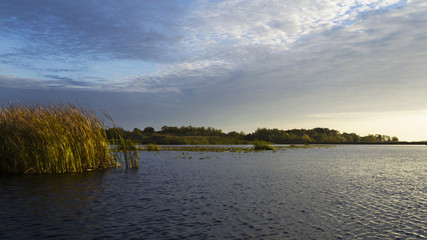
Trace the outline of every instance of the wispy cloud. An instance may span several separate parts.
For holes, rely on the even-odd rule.
[[[243,85],[249,86],[260,80],[284,86],[291,85],[293,89],[300,83],[304,89],[311,86],[353,86],[371,82],[376,74],[395,75],[386,64],[403,66],[396,57],[412,56],[422,43],[417,40],[425,37],[424,26],[413,26],[413,22],[423,22],[423,10],[416,6],[421,2],[406,6],[407,1],[393,1],[325,1],[320,2],[303,1],[289,3],[281,1],[246,1],[202,2],[195,6],[193,12],[187,16],[187,22],[193,22],[185,27],[186,36],[177,45],[186,51],[185,63],[163,64],[157,73],[143,75],[130,81],[131,86],[144,90],[157,89],[179,91],[179,89],[208,87],[213,84],[238,82]],[[404,54],[396,53],[403,47],[407,48]],[[242,74],[234,79],[229,78],[237,73]],[[384,81],[383,77],[378,77],[374,82]],[[390,84],[397,79],[390,77]],[[372,63],[385,65],[373,66]],[[248,77],[248,71],[253,75]]]
[[[162,1],[123,1],[119,3],[115,1],[54,1],[46,0],[41,2],[27,1],[19,3],[7,1],[1,1],[0,8],[2,33],[11,36],[17,36],[22,42],[20,47],[14,53],[27,57],[36,58],[59,55],[75,58],[92,59],[113,57],[118,58],[133,58],[160,61],[169,61],[165,56],[172,46],[181,38],[177,23],[171,19],[179,18],[183,11],[178,2]]]
[[[63,77],[56,75],[45,75],[46,78],[57,80],[49,83],[51,85],[53,84],[58,85],[62,85],[68,87],[83,87],[85,88],[93,86],[94,84],[90,82],[86,81],[81,81],[75,80],[71,78],[67,77]]]
[[[187,38],[188,44],[195,45],[203,49],[210,48],[217,49],[217,47],[229,49],[243,47],[262,46],[279,50],[288,50],[296,42],[302,38],[321,33],[335,27],[346,26],[360,21],[364,15],[379,11],[385,11],[405,6],[406,0],[375,1],[371,0],[323,1],[281,1],[277,0],[265,1],[250,1],[234,0],[217,2],[205,1],[199,4],[191,16],[195,24],[188,28],[190,33]],[[246,51],[237,48],[237,52],[231,51],[231,56],[239,56]]]
[[[158,91],[159,87],[175,91],[181,88],[193,88],[204,82],[204,74],[208,75],[209,83],[215,78],[219,81],[224,77],[224,72],[241,71],[246,65],[257,64],[263,59],[276,58],[279,53],[285,57],[306,47],[304,43],[311,41],[326,40],[323,35],[338,27],[352,26],[374,12],[386,12],[406,6],[407,0],[394,0],[376,1],[372,0],[322,1],[260,1],[256,0],[246,1],[237,0],[223,1],[201,1],[188,6],[177,1],[125,1],[118,3],[114,1],[46,1],[40,2],[27,1],[23,4],[17,4],[12,1],[4,1],[0,3],[0,25],[2,34],[15,40],[16,46],[1,57],[4,64],[14,64],[29,70],[46,72],[44,75],[51,75],[57,72],[78,71],[88,75],[87,63],[112,59],[134,59],[158,63],[160,67],[155,74],[146,74],[142,71],[139,77],[122,79],[123,85],[138,86],[141,91]],[[74,66],[68,70],[62,66],[55,68],[45,66],[42,62],[62,62]],[[351,34],[346,33],[346,42]],[[368,31],[362,27],[359,31]]]

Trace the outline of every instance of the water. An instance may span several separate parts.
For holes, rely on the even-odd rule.
[[[427,239],[426,219],[427,187],[427,146],[349,146],[345,145],[332,148],[306,149],[291,149],[275,152],[229,153],[205,152],[201,153],[193,152],[141,152],[140,170],[128,171],[119,169],[86,174],[45,176],[0,177],[0,239],[220,239]]]

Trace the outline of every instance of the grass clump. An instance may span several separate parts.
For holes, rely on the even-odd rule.
[[[261,150],[275,150],[273,146],[272,146],[268,143],[264,141],[255,141],[254,146],[254,150],[260,151]]]
[[[126,169],[131,168],[139,168],[139,155],[138,148],[132,140],[128,139],[124,139],[123,135],[118,127],[116,126],[114,121],[111,116],[105,111],[103,111],[104,116],[112,122],[114,128],[109,129],[112,134],[112,144],[116,147],[116,151],[113,151],[114,160],[115,158],[119,162],[124,162]]]
[[[125,139],[121,138],[120,139],[117,146],[120,153],[121,152],[124,159],[125,164],[126,168],[138,168],[139,166],[139,158],[138,149],[135,144],[129,139],[123,140]],[[117,153],[117,152],[115,152],[116,156],[117,159]],[[119,157],[118,157],[119,160],[121,158]]]
[[[97,119],[94,112],[84,110],[71,104],[66,104],[42,106],[38,104],[34,105],[8,104],[10,105],[0,107],[0,173],[23,174],[48,173],[69,173],[82,172],[113,167],[117,164],[115,160],[111,155],[104,127],[101,121]]]
[[[145,149],[148,151],[158,151],[162,150],[159,148],[161,147],[156,144],[150,143],[151,144],[147,144]]]

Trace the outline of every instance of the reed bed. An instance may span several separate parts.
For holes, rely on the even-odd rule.
[[[10,104],[6,106],[2,106],[0,110],[0,173],[16,174],[55,173],[75,173],[107,168],[116,166],[117,162],[111,154],[103,123],[96,117],[94,112],[88,111],[70,104],[51,105],[43,106],[38,104],[32,105]]]

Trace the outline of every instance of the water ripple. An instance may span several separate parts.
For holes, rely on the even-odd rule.
[[[141,168],[137,171],[112,170],[87,174],[44,176],[0,177],[0,211],[3,216],[0,221],[0,239],[194,239],[427,239],[426,212],[427,197],[426,178],[427,152],[425,148],[390,146],[340,146],[327,149],[297,149],[278,152],[230,153],[186,153],[193,158],[179,158],[177,152],[141,153]],[[200,157],[210,158],[200,162]]]

